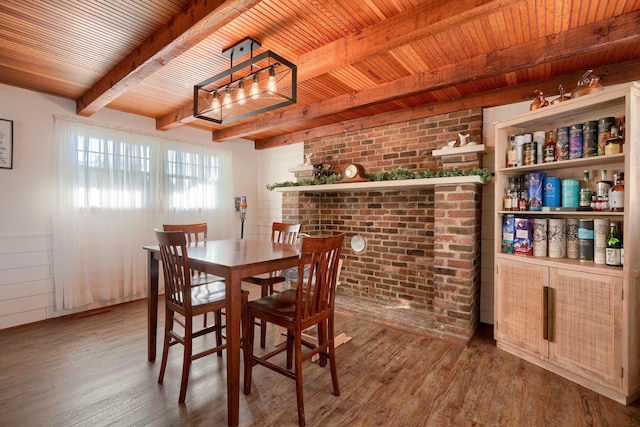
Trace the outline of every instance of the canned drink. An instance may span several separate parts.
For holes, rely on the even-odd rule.
[[[611,137],[611,128],[614,122],[614,117],[606,117],[598,120],[598,156],[605,155],[605,149],[607,140]]]
[[[537,131],[533,133],[533,140],[535,144],[536,148],[536,163],[541,164],[543,163],[545,139],[546,137],[546,131]]]
[[[583,124],[583,147],[582,156],[587,157],[598,156],[598,121],[588,121]]]
[[[579,260],[582,262],[594,262],[594,223],[593,219],[580,219],[578,227],[578,238]]]
[[[560,161],[565,160],[569,160],[570,156],[569,135],[569,127],[558,127],[556,133],[556,146],[557,160]]]
[[[562,190],[562,194],[561,199],[562,207],[573,208],[577,208],[579,204],[579,180],[575,179],[564,179],[561,184]]]
[[[569,127],[569,159],[578,159],[583,157],[583,124],[576,124]]]

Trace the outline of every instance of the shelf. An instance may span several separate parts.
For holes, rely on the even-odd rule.
[[[405,190],[431,188],[437,185],[446,185],[471,184],[482,185],[483,181],[480,176],[475,175],[471,176],[446,177],[436,178],[412,179],[406,180],[376,181],[349,183],[325,184],[320,185],[279,187],[272,191],[281,192],[345,192],[368,191],[401,190]]]
[[[485,153],[485,147],[483,143],[478,145],[466,145],[462,147],[445,148],[437,150],[432,150],[432,156],[437,157],[447,156],[452,155],[457,155],[471,153],[478,153],[476,152]]]
[[[313,165],[297,165],[299,166],[292,167],[288,169],[288,172],[294,173],[296,172],[300,172],[313,171],[314,169]]]
[[[625,153],[619,153],[621,154],[616,154],[601,156],[596,156],[584,158],[560,161],[531,165],[512,167],[499,168],[496,172],[503,173],[530,172],[554,170],[573,168],[581,168],[591,166],[599,166],[620,163],[624,163]]]
[[[521,262],[544,266],[553,267],[563,269],[600,274],[617,277],[623,277],[624,268],[618,267],[614,267],[601,264],[596,264],[592,262],[582,262],[578,259],[562,258],[537,257],[533,256],[509,254],[505,253],[497,253],[496,258],[508,260],[515,262]]]
[[[597,211],[542,211],[499,211],[498,214],[502,215],[506,215],[510,214],[515,215],[536,216],[568,216],[591,217],[601,217],[599,216],[608,217],[618,216],[623,217],[625,212]]]

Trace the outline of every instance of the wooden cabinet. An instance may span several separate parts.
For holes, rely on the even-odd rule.
[[[631,83],[608,88],[600,92],[540,109],[496,124],[495,250],[495,338],[499,347],[624,404],[628,404],[640,395],[640,315],[638,308],[640,297],[640,172],[640,83]],[[624,264],[623,268],[583,262],[576,259],[518,255],[502,252],[502,228],[504,216],[512,213],[517,218],[576,219],[608,219],[622,224],[624,243]],[[510,177],[537,172],[565,179],[581,179],[583,170],[589,170],[592,176],[598,176],[601,169],[625,173],[624,212],[552,210],[512,212],[503,209],[503,197],[509,185]],[[624,153],[513,167],[505,167],[510,135],[552,130],[609,116],[626,118]]]

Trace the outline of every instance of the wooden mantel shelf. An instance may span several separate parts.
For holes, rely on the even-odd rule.
[[[344,192],[367,191],[398,190],[405,190],[429,188],[437,185],[458,184],[473,184],[482,185],[483,181],[481,177],[476,174],[471,176],[463,176],[432,178],[401,180],[376,181],[349,183],[328,184],[304,186],[278,187],[272,190],[278,192]]]

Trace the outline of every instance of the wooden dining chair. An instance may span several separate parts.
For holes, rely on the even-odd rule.
[[[199,244],[206,244],[207,238],[208,227],[207,223],[196,223],[192,224],[163,224],[163,231],[180,231],[185,235],[187,246],[196,246]],[[193,285],[224,281],[224,278],[217,276],[201,272],[196,270],[192,270],[192,283]]]
[[[272,243],[295,244],[299,236],[301,224],[289,224],[278,222],[272,222],[271,239]],[[274,285],[285,281],[285,277],[282,276],[280,271],[273,271],[268,273],[241,279],[246,282],[261,286],[261,298],[274,293]],[[259,324],[261,333],[260,338],[260,344],[261,348],[265,348],[266,344],[266,322],[261,320]]]
[[[324,368],[329,361],[334,396],[339,396],[339,391],[334,340],[334,304],[340,254],[344,239],[344,234],[328,237],[307,237],[303,239],[299,258],[298,271],[308,271],[308,274],[299,274],[295,288],[272,294],[246,303],[243,316],[244,388],[244,394],[251,394],[252,369],[256,365],[261,365],[295,380],[299,426],[305,426],[305,420],[303,394],[302,363],[317,354],[320,356],[319,365]],[[254,319],[264,320],[287,329],[287,341],[285,346],[280,347],[269,353],[261,356],[254,354]],[[303,340],[301,333],[314,325],[318,327],[318,341],[316,345]],[[270,360],[286,350],[286,368]],[[303,346],[309,348],[303,354]]]
[[[155,230],[159,246],[163,268],[165,288],[165,321],[162,359],[158,381],[161,385],[166,370],[169,348],[177,343],[184,346],[181,385],[178,402],[185,402],[190,367],[193,360],[215,353],[221,356],[226,346],[222,332],[223,327],[221,310],[226,306],[225,284],[221,282],[215,282],[198,285],[192,285],[192,276],[188,256],[188,249],[186,237],[182,231],[166,231]],[[193,339],[210,333],[216,333],[215,347],[193,354]],[[215,324],[203,328],[194,332],[194,317],[208,313],[215,312]],[[248,292],[242,291],[242,298],[243,304],[248,301]],[[176,328],[177,323],[181,328]]]
[[[196,246],[199,244],[206,244],[207,238],[208,227],[207,223],[192,223],[188,224],[163,224],[163,231],[179,231],[185,234],[187,246]],[[191,269],[191,280],[192,286],[218,282],[224,282],[225,278],[215,275],[209,274],[196,270]],[[207,314],[205,313],[203,317],[203,326],[206,326],[207,322]]]

